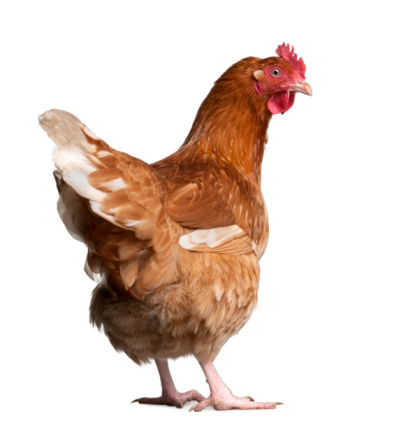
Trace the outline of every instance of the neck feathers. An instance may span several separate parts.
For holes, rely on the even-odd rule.
[[[240,70],[237,63],[233,66],[217,81],[209,94],[203,102],[198,112],[190,132],[178,153],[184,157],[207,161],[210,157],[222,167],[231,165],[241,174],[260,183],[261,166],[266,140],[266,133],[271,114],[267,109],[265,100],[258,96],[254,89],[251,77],[246,70]]]

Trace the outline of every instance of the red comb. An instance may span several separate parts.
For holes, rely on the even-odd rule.
[[[305,77],[306,67],[302,58],[301,57],[298,61],[298,57],[297,55],[294,51],[294,47],[290,48],[289,44],[282,43],[284,44],[278,46],[276,50],[276,54],[280,57],[286,60],[291,64],[292,68],[300,74],[303,79],[305,79]]]

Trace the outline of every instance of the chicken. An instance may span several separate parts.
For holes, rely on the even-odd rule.
[[[138,403],[174,405],[181,408],[185,402],[193,400],[198,402],[191,410],[200,411],[208,406],[218,409],[244,409],[275,408],[280,402],[256,402],[249,398],[235,397],[219,377],[213,362],[226,341],[245,325],[256,305],[260,271],[259,263],[268,242],[268,218],[260,187],[262,162],[268,124],[273,114],[284,113],[293,106],[296,92],[311,95],[312,91],[305,79],[305,65],[289,45],[283,44],[276,49],[277,56],[264,59],[249,57],[234,64],[218,79],[200,107],[191,129],[183,145],[172,155],[151,165],[112,148],[99,138],[74,116],[61,110],[49,110],[39,117],[40,124],[56,144],[54,155],[56,184],[59,192],[58,212],[70,234],[87,245],[88,249],[85,271],[91,278],[99,281],[93,293],[90,309],[91,323],[102,329],[115,349],[124,352],[137,364],[155,360],[161,378],[162,392],[161,397],[137,399]],[[193,354],[201,365],[210,388],[210,396],[206,399],[195,390],[184,393],[176,391],[168,366],[168,360]]]

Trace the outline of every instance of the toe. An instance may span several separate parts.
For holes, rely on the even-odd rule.
[[[201,400],[197,405],[193,406],[189,409],[190,413],[192,411],[199,412],[211,405],[213,405],[213,401],[211,397],[209,397],[209,398]]]
[[[190,412],[191,411],[199,412],[209,406],[213,406],[217,410],[229,410],[236,409],[243,410],[266,409],[275,409],[277,405],[284,404],[279,402],[256,402],[250,397],[237,397],[233,396],[227,397],[215,397],[211,396],[204,400],[200,402],[196,405],[190,408]]]
[[[135,403],[136,402],[140,404],[165,404],[160,401],[162,401],[162,397],[155,397],[151,398],[147,397],[141,397],[143,398],[136,399],[131,402],[131,403]]]
[[[205,397],[197,391],[195,390],[191,390],[184,394],[181,394],[185,396],[185,402],[191,401],[195,401],[200,402],[206,399],[205,398]]]
[[[190,401],[196,401],[201,402],[205,399],[197,390],[192,390],[184,393],[174,392],[169,392],[164,394],[160,397],[151,398],[145,397],[140,398],[132,401],[132,403],[138,402],[140,404],[167,405],[170,406],[174,406],[178,408],[183,408],[184,404]]]

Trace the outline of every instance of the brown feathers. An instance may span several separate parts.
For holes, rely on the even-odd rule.
[[[59,211],[62,219],[73,236],[88,243],[88,254],[85,270],[93,278],[103,278],[93,293],[91,308],[91,322],[103,327],[113,346],[123,351],[138,363],[154,358],[174,358],[192,353],[202,360],[213,360],[231,335],[237,333],[249,318],[256,304],[259,275],[258,261],[266,247],[268,235],[267,215],[260,189],[260,170],[270,112],[253,87],[253,73],[263,65],[263,60],[248,58],[234,65],[223,74],[202,104],[186,141],[176,153],[152,165],[113,149],[95,135],[73,115],[54,109],[41,116],[41,124],[57,145],[54,155],[57,183],[60,193]]]

